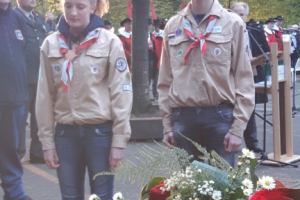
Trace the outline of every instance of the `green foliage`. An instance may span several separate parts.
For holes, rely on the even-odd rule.
[[[247,3],[248,3],[250,8],[250,12],[249,19],[252,18],[256,20],[264,21],[271,17],[275,17],[282,14],[285,18],[285,24],[298,24],[300,21],[300,1],[298,0],[242,0]],[[112,21],[114,27],[118,30],[120,21],[127,17],[127,0],[110,0],[110,12],[103,17]],[[177,13],[181,8],[181,0],[153,0],[156,13],[158,18],[169,18]],[[37,6],[36,10],[42,14],[43,14],[49,10],[53,12],[56,16],[61,13],[60,6],[60,0],[37,0]],[[225,8],[228,8],[229,0],[218,0]],[[15,8],[16,4],[16,0],[12,0],[12,4]],[[151,17],[151,12],[149,9],[149,17]],[[189,0],[185,0],[186,6]],[[231,4],[235,1],[234,0],[230,0]]]
[[[162,151],[157,151],[153,149],[146,145],[145,144],[139,152],[140,157],[135,157],[134,162],[129,160],[125,160],[116,168],[110,172],[101,172],[95,175],[94,179],[102,175],[115,175],[117,180],[121,180],[122,179],[124,183],[128,181],[132,184],[136,184],[141,187],[149,180],[153,179],[160,172],[165,172],[169,177],[173,171],[177,171],[190,164],[189,160],[189,156],[186,151],[175,147],[173,149],[169,149],[157,143],[161,147]]]

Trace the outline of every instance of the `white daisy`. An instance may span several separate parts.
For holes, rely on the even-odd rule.
[[[121,192],[116,193],[113,197],[113,200],[123,200],[123,197]]]
[[[213,200],[221,200],[222,196],[221,191],[219,191],[215,190],[215,192],[214,190],[212,196]]]
[[[100,200],[100,199],[97,195],[93,194],[89,197],[89,200]]]
[[[249,174],[250,174],[250,169],[248,168],[246,168],[246,173]]]
[[[248,188],[253,189],[253,185],[252,181],[248,179],[244,179],[242,182],[242,184]]]
[[[249,197],[250,196],[252,195],[253,191],[251,188],[247,188],[249,189],[244,189],[243,191],[244,195]]]
[[[250,149],[244,149],[246,148],[242,149],[242,150],[243,156],[244,154],[247,158],[254,159],[255,159],[255,155],[254,152],[249,150]]]
[[[264,176],[261,178],[259,178],[258,185],[262,187],[264,189],[271,190],[275,188],[276,186],[275,181],[272,177],[268,176]]]

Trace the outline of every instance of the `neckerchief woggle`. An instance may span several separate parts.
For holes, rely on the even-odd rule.
[[[183,19],[184,34],[185,33],[188,37],[189,35],[190,39],[194,41],[189,47],[184,57],[184,64],[186,64],[188,60],[188,56],[191,51],[196,47],[199,45],[200,45],[200,49],[202,56],[204,56],[207,49],[207,44],[205,40],[211,33],[212,32],[217,20],[217,16],[213,15],[210,15],[208,21],[208,26],[207,24],[206,32],[198,37],[198,38],[195,37],[192,31],[192,27],[191,23],[189,19],[188,20],[186,15]]]
[[[69,59],[71,58],[66,57],[66,61],[64,61],[62,69],[61,79],[62,83],[62,87],[65,92],[68,92],[68,89],[71,85],[71,83],[73,75],[73,66],[72,62],[73,58]],[[98,38],[100,33],[98,30],[94,30],[93,32],[92,30],[78,46],[75,51],[75,55],[83,49],[87,48],[88,47],[97,41]],[[60,34],[59,37],[59,39],[60,53],[66,56],[69,51],[69,48],[67,44],[67,40],[64,35]]]

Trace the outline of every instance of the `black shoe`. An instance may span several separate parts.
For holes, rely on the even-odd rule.
[[[31,200],[33,199],[28,196],[25,197],[19,200]]]
[[[44,164],[45,162],[43,157],[39,157],[32,154],[30,154],[30,161],[29,162],[33,164]]]

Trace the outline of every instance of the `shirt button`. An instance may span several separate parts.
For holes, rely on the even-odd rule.
[[[34,30],[37,31],[37,29]]]
[[[39,37],[36,39],[39,40]]]

